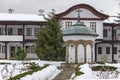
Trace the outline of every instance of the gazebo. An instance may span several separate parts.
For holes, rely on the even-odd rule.
[[[94,62],[94,56],[95,58],[94,53],[95,55],[94,50],[94,41],[97,36],[98,36],[95,31],[91,29],[91,28],[84,25],[79,21],[77,23],[71,26],[65,30],[63,32],[63,40],[65,41],[66,47],[66,62],[69,63],[90,63]]]

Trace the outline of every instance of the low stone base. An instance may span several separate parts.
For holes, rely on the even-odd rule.
[[[79,65],[78,64],[70,63],[63,63],[62,62],[61,67],[66,68],[75,68]]]

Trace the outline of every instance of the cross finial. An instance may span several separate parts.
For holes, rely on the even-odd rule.
[[[78,12],[78,22],[80,22],[80,12],[81,12],[83,11],[79,9],[75,11]]]

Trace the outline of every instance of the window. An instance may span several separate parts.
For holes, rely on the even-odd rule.
[[[108,36],[107,33],[107,29],[104,29],[103,32],[103,37],[107,37]]]
[[[0,28],[0,35],[3,35],[3,28]]]
[[[102,47],[98,47],[98,54],[102,54]]]
[[[5,53],[5,45],[2,45],[2,53]]]
[[[106,47],[106,54],[110,54],[110,47]]]
[[[96,22],[90,22],[90,26],[96,33]]]
[[[39,30],[39,28],[34,28],[34,35],[38,35],[37,34]]]
[[[32,36],[32,28],[27,28],[27,34],[25,35],[29,36]]]
[[[32,46],[26,46],[26,53],[35,53],[35,46],[34,45]]]
[[[117,47],[112,48],[114,49],[114,54],[117,54]]]
[[[30,53],[30,46],[26,46],[26,53]]]
[[[8,35],[12,35],[13,33],[13,29],[12,28],[8,28]]]
[[[116,37],[116,30],[114,30],[114,37]]]
[[[66,22],[66,28],[69,28],[69,26],[72,26],[72,22]]]

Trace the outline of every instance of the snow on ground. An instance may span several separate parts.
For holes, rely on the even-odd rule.
[[[51,65],[47,67],[40,71],[36,72],[35,71],[32,75],[28,75],[20,79],[23,80],[51,80],[57,75],[60,73],[60,72],[61,71],[56,68],[62,64],[60,63],[65,63],[63,62],[51,61],[47,61],[33,60],[20,61],[12,60],[0,60],[0,80],[8,80],[10,76],[14,76],[24,72],[27,71],[26,68],[27,64],[26,65],[21,63],[26,63],[34,62],[40,66],[43,66],[45,64],[49,64]],[[23,69],[24,69],[26,70],[22,70]],[[10,74],[11,73],[13,74]]]
[[[80,66],[79,67],[81,72],[85,73],[79,76],[77,76],[73,79],[75,80],[88,79],[103,79],[97,76],[97,74],[99,72],[93,71],[92,70],[90,67],[91,65],[88,64],[84,64]],[[106,66],[112,66],[117,67],[117,70],[119,73],[117,76],[118,77],[113,77],[115,76],[117,75],[113,75],[115,74],[113,73],[109,75],[110,77],[110,79],[120,79],[120,67],[120,63],[113,64],[111,63],[105,63]],[[94,64],[91,66],[97,66],[102,64]],[[74,72],[71,77],[72,79],[75,75],[75,74]],[[107,73],[106,71],[103,75],[104,76],[106,75],[109,76],[105,73]],[[107,76],[107,78],[108,78],[108,77]]]
[[[35,71],[32,75],[28,75],[20,79],[23,80],[50,80],[54,79],[55,76],[60,73],[60,70],[57,69],[56,66],[52,66],[54,65],[50,66],[40,71],[36,72]]]
[[[96,76],[93,72],[89,66],[89,64],[86,64],[82,65],[79,67],[81,72],[85,73],[80,76],[76,76],[74,79],[74,80],[87,79],[96,79]],[[72,76],[73,77],[75,74],[72,75]]]

